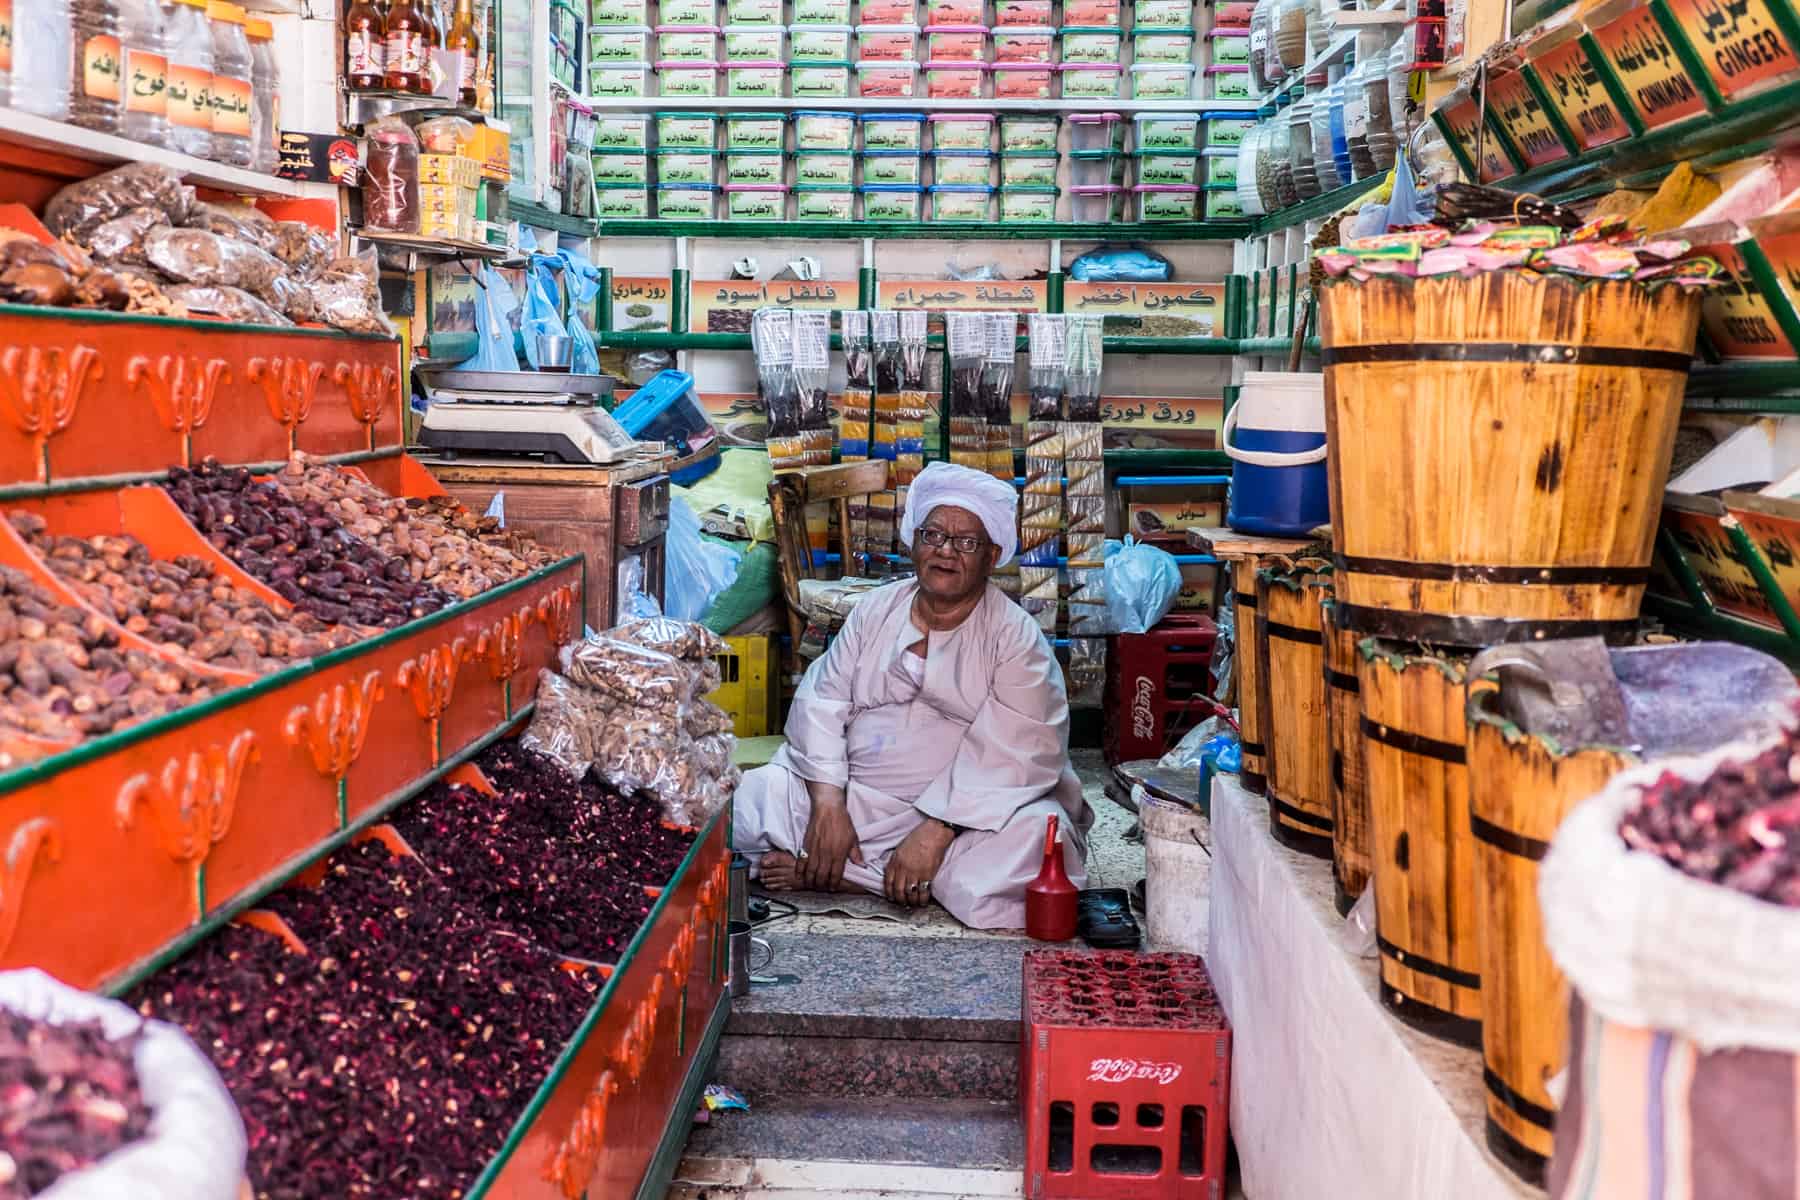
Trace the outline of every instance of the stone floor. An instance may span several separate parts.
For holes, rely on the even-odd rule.
[[[752,1114],[719,1114],[711,1128],[697,1129],[668,1200],[958,1200],[1023,1195],[1016,1093],[1018,958],[1028,943],[1021,931],[968,930],[942,909],[903,910],[878,897],[803,895],[780,897],[798,909],[757,928],[774,950],[765,975],[784,982],[757,989],[736,1008],[717,1072],[723,1077],[791,1083],[751,1098]],[[1089,885],[1130,887],[1144,876],[1144,847],[1127,836],[1134,818],[1103,795],[1107,770],[1097,750],[1074,752],[1074,764],[1095,813],[1088,854]],[[857,1097],[856,1079],[867,1077],[911,1096],[888,1101]],[[836,1149],[820,1154],[815,1148],[825,1127]],[[843,1081],[847,1099],[833,1099],[834,1079]],[[914,939],[884,952],[881,939]],[[920,1145],[929,1147],[930,1166],[917,1157]]]

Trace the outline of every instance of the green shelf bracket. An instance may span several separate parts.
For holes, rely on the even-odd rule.
[[[1694,610],[1698,613],[1709,617],[1715,613],[1715,606],[1672,531],[1665,526],[1657,530],[1656,545],[1665,563]]]
[[[1768,564],[1747,533],[1736,520],[1726,520],[1724,525],[1733,547],[1753,577],[1790,640],[1800,647],[1800,619],[1780,586]]]
[[[1064,310],[1064,292],[1066,276],[1060,269],[1049,272],[1046,283],[1046,311],[1051,314],[1062,314]]]
[[[670,303],[670,328],[673,335],[688,335],[690,316],[690,270],[682,268],[673,268],[671,272]],[[749,335],[727,335],[743,337],[747,345]]]
[[[1738,249],[1748,272],[1765,299],[1776,322],[1791,346],[1800,348],[1800,315],[1796,314],[1770,260],[1758,242],[1753,238],[1737,244]]]
[[[1275,232],[1318,218],[1329,216],[1380,185],[1385,178],[1385,173],[1379,173],[1257,219],[1255,223],[1255,234],[1259,236]]]
[[[1242,339],[1245,335],[1244,325],[1245,313],[1245,277],[1237,274],[1228,274],[1224,281],[1225,290],[1224,301],[1224,335],[1231,339]]]
[[[598,267],[599,283],[596,299],[596,336],[601,339],[613,329],[612,267]]]
[[[876,268],[864,266],[858,270],[858,308],[871,309],[876,306],[878,294],[878,281]]]

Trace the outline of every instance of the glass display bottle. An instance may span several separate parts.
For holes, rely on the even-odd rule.
[[[166,12],[158,0],[121,0],[119,26],[122,57],[123,109],[120,120],[120,131],[123,136],[142,143],[167,148],[175,148],[167,111],[167,57]]]
[[[427,70],[428,38],[424,14],[412,0],[395,0],[387,14],[385,26],[385,85],[388,89],[424,94],[430,91]]]
[[[386,58],[385,47],[385,24],[382,11],[373,0],[355,0],[345,15],[345,75],[348,86],[353,90],[374,90],[385,87]]]
[[[1321,76],[1311,75],[1306,78],[1306,93],[1290,107],[1287,117],[1289,126],[1288,149],[1290,173],[1299,200],[1309,199],[1320,193],[1314,162],[1311,132],[1311,112],[1322,88],[1323,80]]]
[[[477,78],[480,55],[480,42],[475,23],[473,0],[457,0],[449,30],[444,39],[445,49],[461,54],[458,102],[467,107],[474,107],[477,99]]]
[[[251,169],[273,175],[279,162],[280,116],[280,73],[273,43],[273,28],[268,20],[250,17],[245,26],[251,49],[252,71]]]
[[[1305,64],[1308,54],[1307,25],[1307,0],[1278,0],[1275,16],[1274,37],[1279,64],[1283,73],[1299,69]]]
[[[212,127],[212,157],[215,161],[248,168],[252,161],[253,62],[246,31],[244,9],[228,0],[209,0],[205,14],[210,23],[213,46],[213,73],[211,91]]]
[[[1395,37],[1389,49],[1385,69],[1387,85],[1389,118],[1397,145],[1407,137],[1411,128],[1417,122],[1409,118],[1413,112],[1410,91],[1413,56],[1413,37],[1403,28]]]
[[[1263,204],[1257,169],[1257,148],[1260,143],[1261,125],[1256,125],[1247,130],[1238,148],[1235,193],[1239,207],[1245,216],[1262,216],[1267,211]]]
[[[206,158],[212,151],[212,116],[211,93],[213,70],[213,41],[205,10],[205,0],[177,0],[167,11],[167,113],[175,148],[185,154]]]
[[[1271,48],[1272,14],[1276,0],[1257,0],[1252,11],[1249,36],[1250,70],[1253,91],[1259,91],[1268,85],[1269,59]]]

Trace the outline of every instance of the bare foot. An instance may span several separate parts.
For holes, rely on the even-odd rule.
[[[773,892],[787,892],[796,890],[798,885],[798,863],[794,856],[783,851],[772,850],[765,853],[760,860],[759,880],[766,889]]]

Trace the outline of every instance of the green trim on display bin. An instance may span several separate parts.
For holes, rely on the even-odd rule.
[[[1303,222],[1328,216],[1379,186],[1385,178],[1385,174],[1376,174],[1254,220],[1254,234],[1261,235],[1285,229]]]
[[[1128,238],[1168,241],[1231,241],[1251,235],[1250,221],[1221,221],[1139,225],[1130,223],[1070,223],[1003,224],[998,222],[902,222],[868,221],[828,222],[798,221],[761,222],[717,221],[674,221],[619,219],[600,222],[599,237],[668,237],[772,239],[874,239],[1083,240],[1104,241]]]

